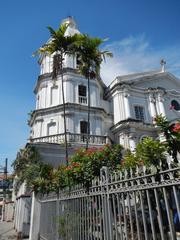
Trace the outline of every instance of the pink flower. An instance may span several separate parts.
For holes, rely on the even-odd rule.
[[[169,109],[172,110],[176,107],[174,105],[170,105]]]

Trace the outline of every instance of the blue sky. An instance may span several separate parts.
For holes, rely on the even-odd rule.
[[[102,76],[107,85],[117,75],[133,72],[150,70],[159,68],[159,62],[162,57],[166,59],[167,63],[167,69],[172,72],[177,76],[180,76],[180,1],[178,0],[125,0],[90,0],[53,0],[49,1],[45,0],[33,0],[29,1],[19,0],[7,0],[0,3],[0,50],[1,54],[0,61],[0,107],[1,111],[0,124],[0,164],[3,165],[5,157],[8,157],[9,163],[13,161],[19,148],[24,146],[29,134],[29,129],[27,125],[27,113],[34,109],[34,99],[33,90],[39,71],[37,59],[32,58],[32,52],[44,43],[49,37],[46,26],[50,25],[54,28],[57,28],[61,20],[69,15],[74,16],[75,19],[81,32],[104,38],[109,37],[108,42],[102,47],[111,50],[114,54],[114,58],[106,62],[102,67]]]

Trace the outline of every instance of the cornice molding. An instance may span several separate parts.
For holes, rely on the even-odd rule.
[[[156,131],[156,129],[154,125],[149,123],[145,123],[139,120],[130,118],[131,119],[128,119],[120,121],[111,127],[110,130],[114,133],[115,133],[123,129],[130,128],[139,128],[151,131]]]
[[[68,76],[72,76],[72,78],[80,78],[84,80],[85,78],[85,77],[81,75],[78,71],[78,69],[68,68],[63,68],[63,75],[65,78],[68,74]],[[36,85],[34,89],[34,93],[36,94],[39,88],[40,84],[44,81],[53,81],[52,77],[52,73],[44,73],[46,74],[39,75],[37,81]],[[97,83],[105,90],[107,87],[104,83],[100,77],[99,77],[94,80],[92,80],[93,83],[93,81]],[[60,76],[61,72],[60,71],[57,77],[57,79],[61,77]],[[69,80],[68,78],[67,80]]]
[[[61,104],[59,105],[47,108],[42,109],[34,110],[33,115],[29,123],[29,124],[31,127],[38,116],[42,117],[44,115],[54,113],[62,112],[61,116],[62,114],[63,116],[63,104]],[[74,103],[67,103],[65,104],[66,108],[66,113],[67,115],[71,115],[74,114],[74,110],[82,111],[84,112],[88,112],[88,106],[84,105],[82,105]],[[103,108],[91,106],[90,109],[91,114],[96,113],[98,112],[102,114],[106,117],[111,117],[112,119],[112,114],[107,113],[105,109]]]

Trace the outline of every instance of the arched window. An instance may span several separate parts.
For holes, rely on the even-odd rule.
[[[180,105],[178,101],[174,100],[172,100],[171,103],[171,108],[177,111],[179,111],[180,109]]]

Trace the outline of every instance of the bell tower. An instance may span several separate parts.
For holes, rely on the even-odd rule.
[[[47,55],[39,58],[40,74],[37,80],[34,91],[36,98],[36,107],[31,116],[29,123],[31,130],[31,143],[56,143],[63,144],[64,140],[63,106],[62,95],[62,77],[60,72],[54,81],[52,76],[53,66],[53,55]],[[84,145],[85,147],[87,130],[86,130],[88,114],[88,104],[87,79],[79,73],[79,71],[76,56],[66,55],[64,58],[63,70],[64,90],[66,110],[66,127],[68,142],[72,145]],[[90,83],[90,102],[91,106],[90,113],[90,130],[89,145],[98,146],[105,144],[107,141],[108,130],[112,123],[112,115],[110,111],[110,102],[103,99],[104,91],[106,87],[101,79],[93,79]],[[62,21],[62,24],[69,24],[64,35],[67,36],[72,36],[80,33],[78,29],[75,21],[71,16]]]

